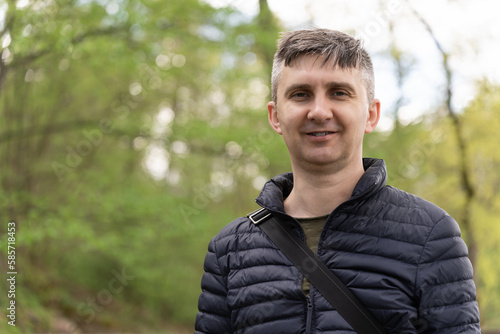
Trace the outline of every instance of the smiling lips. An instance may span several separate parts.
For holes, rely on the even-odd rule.
[[[320,137],[335,133],[335,132],[328,131],[325,131],[321,132],[310,132],[306,134],[309,135],[317,137]]]

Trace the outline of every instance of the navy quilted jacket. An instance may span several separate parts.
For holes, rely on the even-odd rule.
[[[473,273],[466,246],[461,238],[458,225],[446,212],[432,204],[415,196],[386,185],[386,169],[383,160],[364,159],[365,173],[353,191],[352,197],[334,210],[327,219],[318,247],[318,256],[351,290],[386,328],[391,333],[480,333],[478,304],[475,299],[475,288],[472,278]],[[329,304],[315,288],[311,287],[310,295],[306,297],[301,288],[302,275],[263,232],[246,218],[239,218],[228,225],[211,240],[205,262],[205,269],[195,326],[196,333],[257,333],[261,334],[294,333],[354,333],[351,327]],[[266,183],[256,202],[271,211],[284,213],[283,200],[290,192],[293,185],[292,174],[279,175]],[[304,238],[304,234],[298,222],[293,222],[296,233]]]

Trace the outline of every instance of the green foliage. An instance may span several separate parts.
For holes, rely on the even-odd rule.
[[[20,264],[18,326],[19,332],[44,332],[62,330],[56,326],[61,316],[84,331],[146,331],[168,328],[174,323],[192,324],[195,315],[203,261],[209,239],[229,221],[254,209],[253,200],[257,193],[253,182],[269,177],[267,154],[279,143],[267,128],[265,103],[269,94],[266,76],[269,56],[256,44],[261,40],[276,39],[276,30],[256,30],[257,24],[232,9],[214,9],[203,2],[181,1],[76,2],[72,1],[30,2],[23,7],[8,6],[2,40],[6,40],[0,77],[0,112],[5,122],[0,122],[1,198],[0,218],[4,222],[16,220],[18,228],[18,260]],[[157,156],[163,156],[165,168],[155,178],[149,173]],[[120,287],[113,285],[115,274],[123,270],[133,278]],[[266,20],[274,22],[268,11]]]

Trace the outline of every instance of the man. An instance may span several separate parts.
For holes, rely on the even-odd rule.
[[[386,169],[383,160],[362,158],[363,134],[372,132],[378,123],[380,112],[380,101],[374,98],[374,75],[370,58],[358,40],[340,32],[322,29],[292,31],[283,35],[274,58],[272,78],[272,101],[268,105],[268,117],[271,127],[283,137],[289,151],[293,173],[279,175],[266,183],[256,202],[272,212],[286,214],[293,229],[374,315],[389,333],[480,333],[478,308],[472,276],[472,268],[457,223],[440,208],[415,196],[386,185]],[[352,328],[307,280],[260,228],[246,218],[239,218],[224,228],[209,244],[195,328],[197,333],[353,333]]]

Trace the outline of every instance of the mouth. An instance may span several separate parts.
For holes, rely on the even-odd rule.
[[[316,137],[320,137],[327,136],[327,135],[335,133],[335,132],[328,131],[325,131],[321,132],[311,132],[306,134],[312,136]]]

